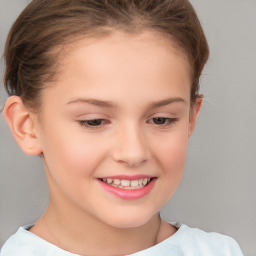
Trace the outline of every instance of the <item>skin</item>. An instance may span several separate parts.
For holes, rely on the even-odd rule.
[[[185,162],[187,145],[202,103],[200,99],[192,105],[190,101],[191,76],[188,59],[170,40],[150,31],[131,36],[121,32],[115,32],[103,39],[83,39],[74,43],[67,48],[60,64],[60,73],[58,79],[44,91],[41,112],[37,114],[25,108],[18,96],[11,96],[5,106],[4,114],[16,140],[24,152],[30,155],[42,154],[43,161],[49,186],[50,200],[48,208],[44,215],[30,231],[44,239],[68,251],[82,255],[126,255],[147,248],[162,241],[176,232],[174,227],[160,219],[158,212],[174,193],[182,178]],[[100,186],[98,178],[117,175],[149,175],[156,178],[155,184],[150,192],[142,198],[131,200],[126,200],[108,192]],[[79,121],[103,119],[95,128]],[[165,118],[161,125],[155,122],[158,117]]]

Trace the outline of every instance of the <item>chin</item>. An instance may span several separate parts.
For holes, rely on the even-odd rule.
[[[136,213],[127,214],[112,215],[107,222],[109,225],[118,228],[123,228],[121,229],[130,228],[135,228],[140,227],[144,225],[150,221],[154,216],[158,215],[158,211],[157,213],[150,214],[147,212],[140,212],[140,214]]]

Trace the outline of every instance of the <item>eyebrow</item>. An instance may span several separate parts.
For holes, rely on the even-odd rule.
[[[101,107],[103,107],[113,108],[117,105],[115,104],[111,101],[106,101],[95,99],[78,98],[73,100],[72,100],[67,103],[67,105],[73,104],[76,103],[85,103]]]
[[[70,101],[66,104],[68,105],[76,103],[85,103],[101,107],[114,108],[118,105],[111,101],[106,101],[95,99],[80,98],[76,98],[76,99]],[[180,97],[172,97],[174,98],[169,98],[159,101],[154,102],[149,104],[149,108],[155,108],[171,104],[172,103],[186,103],[184,99]]]
[[[168,98],[160,101],[154,102],[149,105],[149,108],[155,108],[167,105],[174,103],[186,103],[186,102],[183,98],[179,97],[174,97],[172,98]]]

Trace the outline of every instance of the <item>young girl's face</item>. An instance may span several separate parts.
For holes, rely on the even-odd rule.
[[[122,228],[139,226],[144,224],[152,218],[173,194],[181,180],[184,168],[188,140],[193,128],[197,111],[190,107],[190,96],[191,80],[188,60],[174,45],[170,39],[164,39],[158,34],[151,32],[146,32],[133,36],[117,32],[103,39],[83,39],[67,48],[61,59],[60,68],[60,75],[54,85],[48,87],[44,92],[42,110],[39,121],[40,128],[39,139],[50,189],[50,196],[56,208],[63,209],[64,214],[71,214],[78,213],[109,225]]]

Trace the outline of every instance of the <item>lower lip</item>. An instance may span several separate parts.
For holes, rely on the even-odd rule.
[[[147,195],[152,189],[155,184],[156,179],[155,178],[145,186],[143,188],[137,189],[124,189],[116,187],[111,186],[103,182],[104,181],[99,180],[100,185],[108,192],[109,192],[122,199],[131,200],[139,199]]]

